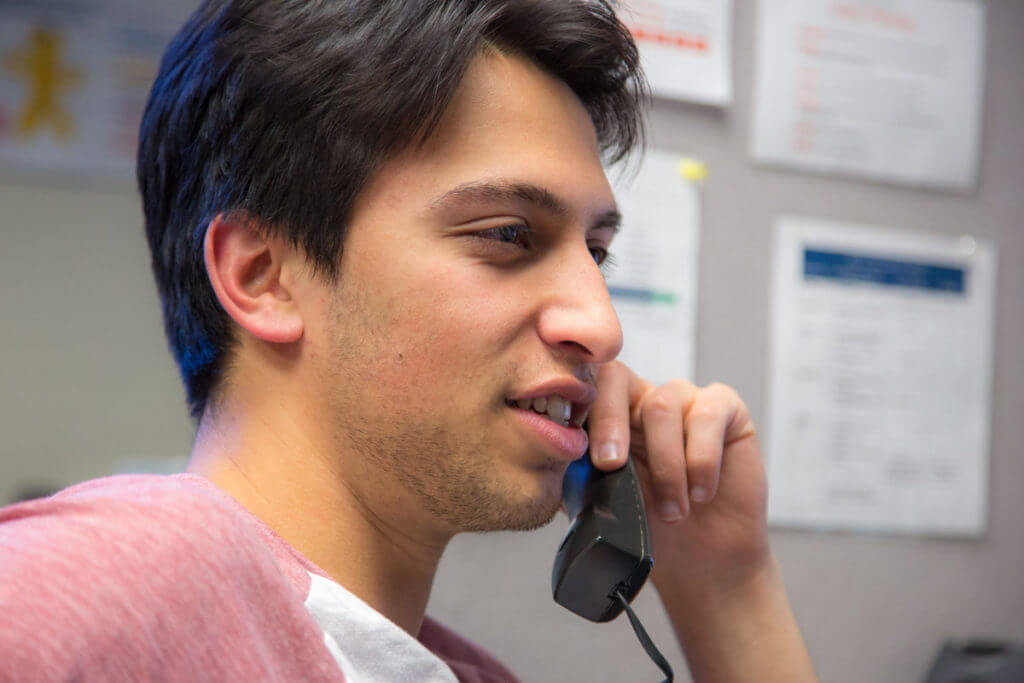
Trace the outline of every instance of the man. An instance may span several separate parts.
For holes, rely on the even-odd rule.
[[[0,669],[50,680],[212,679],[509,681],[513,675],[485,652],[424,616],[433,577],[448,540],[462,531],[536,528],[557,514],[564,470],[590,446],[596,466],[611,471],[633,457],[644,485],[657,564],[652,576],[697,681],[814,680],[766,538],[764,471],[751,417],[733,390],[717,384],[703,389],[679,380],[656,388],[616,361],[622,334],[600,271],[620,221],[601,161],[622,158],[639,139],[642,93],[635,47],[607,5],[573,0],[208,1],[196,13],[168,49],[143,122],[138,166],[148,235],[169,338],[199,427],[187,474],[168,478],[130,477],[86,483],[47,500],[7,509],[0,532],[6,565],[0,603],[15,625],[0,641]]]

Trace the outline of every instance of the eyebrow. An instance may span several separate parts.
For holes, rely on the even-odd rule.
[[[556,217],[567,218],[571,213],[568,203],[544,187],[528,183],[497,181],[482,181],[468,183],[455,187],[431,202],[431,206],[436,210],[452,205],[467,204],[492,201],[496,202],[523,201],[535,206]],[[600,213],[589,229],[610,229],[618,233],[622,222],[621,214],[616,208]]]

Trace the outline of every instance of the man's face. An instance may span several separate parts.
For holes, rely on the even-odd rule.
[[[423,147],[413,147],[386,163],[372,178],[356,203],[346,237],[338,283],[329,290],[321,319],[306,327],[327,419],[339,452],[359,454],[338,464],[347,484],[365,505],[400,508],[422,520],[424,507],[445,531],[533,528],[549,521],[559,507],[563,471],[587,446],[579,422],[594,397],[593,380],[597,364],[613,359],[621,348],[621,330],[598,266],[616,231],[615,202],[600,162],[594,128],[583,106],[566,85],[519,58],[487,53],[475,59],[442,122]],[[538,397],[570,399],[568,427],[537,414]]]

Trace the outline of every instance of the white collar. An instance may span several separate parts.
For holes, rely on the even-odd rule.
[[[342,670],[347,682],[356,683],[459,683],[446,663],[405,631],[336,582],[310,572],[311,581],[310,589],[304,605],[324,632],[325,643]]]

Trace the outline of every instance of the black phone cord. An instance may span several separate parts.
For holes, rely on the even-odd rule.
[[[620,590],[616,590],[613,595],[621,603],[624,608],[632,626],[643,648],[655,664],[665,673],[666,677],[664,683],[672,683],[674,676],[671,666],[657,648],[643,627],[639,619],[631,608],[628,602],[622,594]]]

